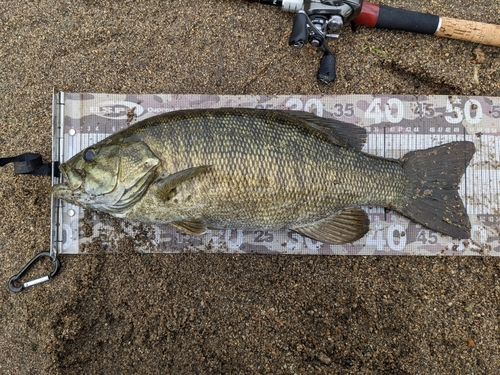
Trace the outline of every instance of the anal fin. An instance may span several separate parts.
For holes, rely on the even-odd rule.
[[[193,220],[189,220],[177,222],[172,222],[171,225],[189,234],[198,235],[205,233],[207,229],[205,221],[202,219],[191,219]]]
[[[333,244],[341,244],[353,242],[363,237],[369,231],[369,221],[368,216],[365,211],[357,207],[353,207],[344,210],[332,216],[303,227],[291,228],[293,230],[303,235],[322,242]]]

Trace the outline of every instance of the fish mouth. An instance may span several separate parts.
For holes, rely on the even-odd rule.
[[[52,193],[54,197],[68,201],[74,201],[74,194],[82,185],[83,181],[83,177],[81,173],[75,170],[70,172],[64,163],[59,166],[59,171],[61,172],[62,182],[59,184],[52,186]]]
[[[62,180],[64,185],[66,185],[68,189],[74,191],[78,189],[82,186],[84,179],[84,172],[77,169],[70,169],[64,164],[59,165],[59,169],[62,175]]]
[[[72,192],[65,183],[63,183],[52,186],[51,190],[53,196],[59,199],[67,200],[71,195]]]
[[[74,190],[70,189],[67,183],[62,183],[52,186],[51,191],[51,192],[54,198],[59,199],[72,204],[78,205],[78,204],[81,194],[79,191]]]
[[[139,200],[140,200],[156,176],[153,168],[146,173],[127,189],[119,186],[120,177],[123,171],[119,166],[115,174],[116,178],[110,191],[104,192],[100,194],[86,192],[84,184],[85,171],[79,170],[75,168],[69,168],[63,164],[60,168],[62,179],[62,183],[52,186],[52,193],[54,197],[73,204],[86,208],[95,209],[117,215],[127,210]]]

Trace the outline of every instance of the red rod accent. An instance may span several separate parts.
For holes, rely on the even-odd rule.
[[[379,13],[379,9],[380,9],[379,5],[368,2],[363,2],[361,11],[357,17],[353,21],[354,25],[357,26],[375,27],[378,19]]]

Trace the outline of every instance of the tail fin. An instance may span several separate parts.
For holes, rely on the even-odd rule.
[[[408,187],[402,207],[397,207],[398,211],[409,218],[429,228],[452,237],[464,239],[470,238],[471,225],[465,207],[458,193],[458,185],[475,151],[475,145],[471,142],[461,141],[463,142],[454,142],[427,149],[410,152],[403,156],[402,160],[404,169],[409,182]]]

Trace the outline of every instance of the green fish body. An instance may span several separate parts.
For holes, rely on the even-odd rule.
[[[470,238],[470,223],[458,190],[458,184],[474,152],[474,145],[470,142],[455,142],[425,150],[410,152],[399,160],[382,158],[360,152],[367,136],[363,128],[301,112],[251,109],[213,109],[176,111],[149,118],[133,125],[80,152],[60,167],[65,182],[53,187],[53,193],[56,197],[92,210],[103,211],[118,217],[151,224],[171,224],[188,233],[201,234],[209,228],[267,230],[288,228],[319,241],[336,244],[352,242],[364,236],[370,227],[367,215],[359,206],[382,206],[396,211],[434,230],[459,238]]]

